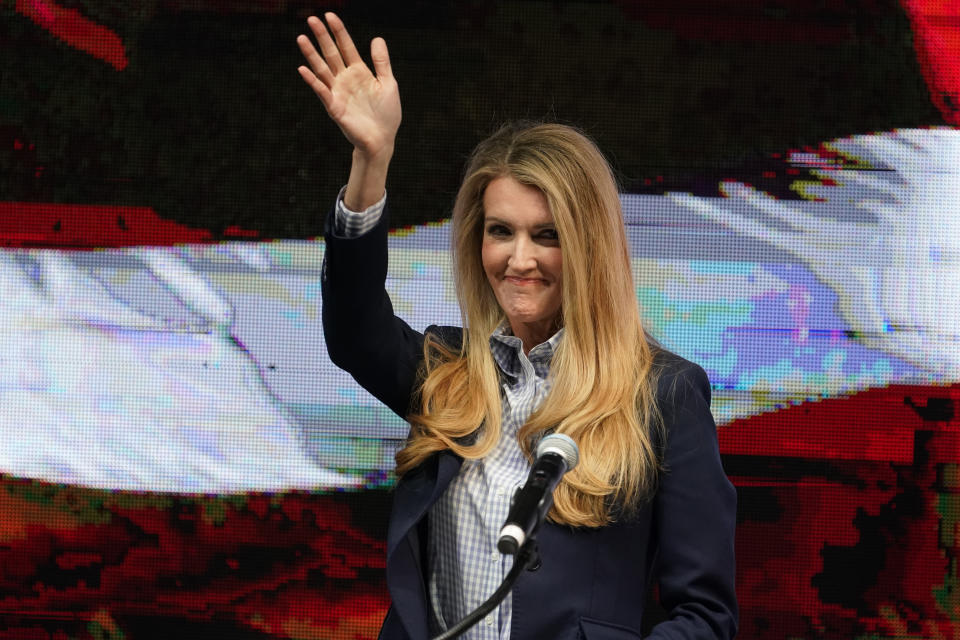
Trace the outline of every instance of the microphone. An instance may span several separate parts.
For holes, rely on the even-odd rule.
[[[552,433],[546,436],[539,443],[536,450],[536,458],[525,484],[514,496],[506,521],[501,530],[497,546],[500,553],[515,555],[523,544],[540,525],[553,503],[553,492],[563,475],[574,468],[578,463],[579,453],[577,445],[568,435]]]

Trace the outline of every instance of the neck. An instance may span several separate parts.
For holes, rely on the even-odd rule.
[[[522,349],[525,355],[528,355],[531,349],[548,340],[559,330],[557,321],[550,320],[542,323],[528,324],[510,325],[510,329],[514,336],[518,337],[522,343]]]

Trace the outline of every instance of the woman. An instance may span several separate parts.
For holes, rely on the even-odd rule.
[[[549,430],[567,434],[579,444],[581,462],[558,486],[550,519],[537,534],[543,566],[522,574],[505,603],[464,636],[475,638],[638,638],[647,588],[655,580],[668,615],[650,637],[729,638],[736,630],[733,551],[735,494],[720,465],[706,376],[700,368],[652,345],[641,328],[617,192],[609,167],[593,143],[572,128],[556,125],[504,128],[477,147],[454,206],[453,235],[457,289],[465,328],[431,327],[422,335],[394,316],[384,285],[387,264],[385,180],[401,115],[399,95],[383,39],[371,43],[375,75],[364,64],[340,19],[325,15],[333,37],[316,17],[307,20],[320,46],[319,54],[305,35],[297,39],[308,64],[299,70],[354,147],[350,178],[327,222],[323,317],[328,350],[333,361],[412,425],[409,440],[397,457],[398,480],[387,539],[387,581],[393,602],[380,638],[426,638],[452,626],[493,592],[512,563],[495,549],[513,489],[524,482],[535,442]]]

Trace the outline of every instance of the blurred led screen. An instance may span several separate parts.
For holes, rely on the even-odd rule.
[[[449,266],[449,214],[464,162],[474,144],[506,120],[543,119],[577,124],[598,141],[618,173],[638,300],[651,333],[666,347],[706,368],[725,468],[738,489],[737,578],[742,638],[953,638],[960,634],[960,414],[960,5],[944,0],[728,0],[418,3],[341,0],[320,7],[300,0],[8,0],[0,12],[0,638],[375,638],[389,603],[383,571],[393,460],[408,427],[328,361],[319,315],[323,222],[349,169],[350,148],[299,76],[296,40],[310,14],[338,10],[364,54],[373,35],[387,39],[405,113],[388,187],[391,215],[389,290],[396,312],[414,327],[460,323]]]

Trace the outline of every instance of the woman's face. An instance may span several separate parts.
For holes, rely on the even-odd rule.
[[[481,255],[484,270],[498,302],[508,318],[513,333],[522,340],[526,350],[548,339],[557,328],[562,301],[562,255],[554,221],[545,196],[538,188],[522,184],[511,177],[499,177],[490,182],[483,196],[484,225]]]

